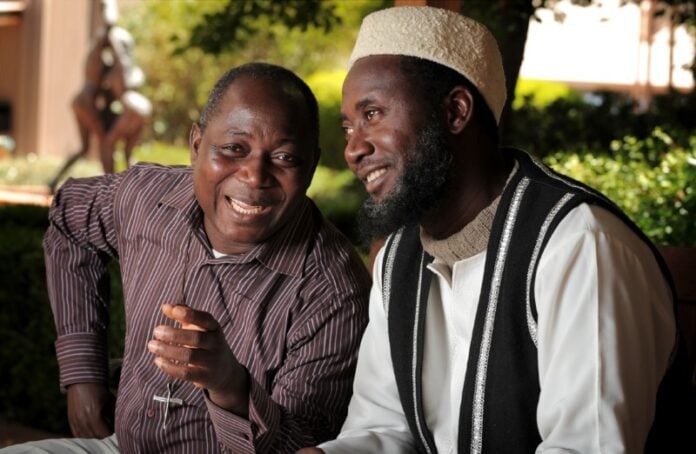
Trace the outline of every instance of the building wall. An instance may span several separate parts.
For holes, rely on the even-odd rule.
[[[82,85],[84,60],[88,48],[89,28],[91,22],[92,0],[31,0],[22,14],[20,25],[0,27],[0,65],[3,69],[0,79],[0,97],[11,101],[13,112],[13,135],[17,144],[17,153],[24,154],[31,153],[64,155],[76,150],[79,144],[78,132],[70,108],[70,101]]]
[[[20,59],[19,50],[16,44],[21,42],[21,28],[17,25],[0,27],[0,67],[2,70],[0,73],[0,101],[9,102],[13,109],[13,123],[9,132],[10,135],[15,136],[17,129],[16,110],[19,100],[19,94],[17,89],[20,79]]]
[[[555,12],[547,9],[538,9],[537,14],[541,21],[531,21],[520,74],[522,78],[567,82],[572,86],[593,89],[603,88],[627,91],[639,98],[643,92],[664,92],[670,87],[685,91],[694,87],[694,80],[690,70],[686,68],[694,57],[694,40],[683,26],[673,28],[664,17],[655,18],[650,8],[655,4],[649,1],[621,6],[619,0],[605,0],[602,7],[593,6],[585,7],[573,5],[567,1],[560,2]],[[555,13],[565,14],[563,21],[557,20]]]

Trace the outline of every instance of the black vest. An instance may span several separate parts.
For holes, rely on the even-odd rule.
[[[664,261],[644,235],[611,201],[587,186],[553,172],[521,151],[510,150],[520,167],[503,192],[493,223],[487,251],[482,287],[474,324],[460,412],[458,451],[476,453],[533,453],[541,440],[536,423],[536,412],[540,389],[538,378],[536,338],[537,315],[533,292],[538,260],[554,229],[570,210],[583,203],[599,205],[609,210],[631,227],[652,249],[668,281],[672,283]],[[401,403],[419,453],[437,453],[432,434],[426,425],[422,401],[421,385],[425,316],[432,274],[425,266],[433,260],[421,247],[418,225],[405,226],[390,237],[386,243],[383,266],[383,287],[384,303],[387,309],[392,361]],[[671,423],[663,426],[655,423],[647,446],[665,448],[662,434],[676,429]],[[658,418],[663,408],[658,404]]]

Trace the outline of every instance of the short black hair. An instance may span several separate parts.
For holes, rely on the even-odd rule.
[[[309,131],[312,145],[319,151],[319,117],[317,101],[312,91],[302,79],[291,71],[283,67],[267,63],[253,62],[232,68],[222,75],[215,84],[201,113],[198,123],[201,132],[205,130],[210,119],[216,115],[221,101],[230,85],[237,79],[241,77],[270,81],[279,85],[287,93],[291,95],[299,95],[305,104],[309,118]]]
[[[421,101],[434,110],[439,108],[440,104],[447,94],[456,86],[464,86],[472,93],[474,100],[474,114],[478,116],[485,131],[495,142],[499,143],[499,130],[497,122],[488,104],[479,91],[465,76],[450,68],[432,61],[412,56],[401,56],[399,63],[400,69],[412,86],[414,94],[421,97]]]

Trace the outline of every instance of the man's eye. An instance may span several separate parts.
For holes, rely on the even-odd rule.
[[[281,163],[281,165],[288,167],[293,166],[298,166],[302,164],[303,160],[299,157],[290,153],[276,153],[273,157]]]
[[[379,111],[375,109],[370,109],[372,110],[368,110],[365,112],[365,116],[367,120],[371,120],[375,118],[378,115]]]
[[[236,156],[241,155],[246,153],[243,147],[237,144],[229,144],[218,148],[218,151],[222,154],[230,156]]]

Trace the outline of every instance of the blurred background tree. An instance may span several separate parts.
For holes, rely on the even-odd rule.
[[[265,61],[280,64],[296,72],[307,81],[316,93],[322,110],[321,127],[322,164],[343,169],[342,147],[339,116],[340,104],[340,89],[345,73],[345,60],[351,49],[361,20],[368,13],[392,4],[386,0],[357,0],[351,1],[329,0],[285,0],[281,1],[261,0],[215,1],[199,2],[192,0],[173,2],[141,2],[123,10],[121,20],[125,29],[131,30],[137,44],[136,56],[148,78],[143,91],[154,103],[155,116],[151,135],[147,138],[183,146],[187,144],[189,128],[198,118],[199,111],[215,81],[229,68],[249,61]]]
[[[138,57],[150,79],[145,92],[155,103],[156,118],[151,138],[185,146],[188,130],[215,79],[228,68],[244,62],[258,60],[279,63],[295,71],[306,80],[316,94],[320,105],[322,160],[310,193],[338,225],[350,235],[353,229],[351,221],[363,195],[349,174],[336,178],[345,167],[342,153],[344,142],[340,128],[340,90],[345,73],[345,64],[362,17],[375,10],[393,5],[393,1],[365,0],[344,1],[338,0],[246,0],[206,2],[200,3],[189,0],[172,3],[146,2],[123,12],[124,26],[132,31],[139,45]],[[459,4],[461,11],[485,23],[498,38],[503,55],[509,94],[502,125],[503,143],[520,147],[541,158],[563,155],[603,155],[642,162],[634,171],[654,166],[656,161],[645,158],[640,150],[648,148],[647,153],[671,153],[677,146],[692,153],[692,135],[696,125],[696,95],[673,92],[655,96],[648,110],[639,110],[635,101],[626,95],[612,92],[580,93],[560,83],[518,80],[529,25],[541,8],[553,9],[556,21],[565,19],[558,0],[462,0]],[[693,34],[696,15],[696,0],[671,0],[657,4],[654,15],[669,15],[675,23],[690,26]],[[695,241],[693,223],[684,218],[689,226],[680,237],[669,238],[681,244]],[[616,142],[625,139],[643,144],[627,156],[619,156],[626,147],[617,147]],[[670,146],[654,139],[655,131],[670,138]],[[570,0],[574,5],[587,6],[597,3],[590,0]],[[573,177],[588,176],[566,167]],[[621,4],[640,3],[636,0],[621,0]],[[627,192],[615,191],[612,195],[616,198]],[[684,190],[691,184],[684,180]]]

